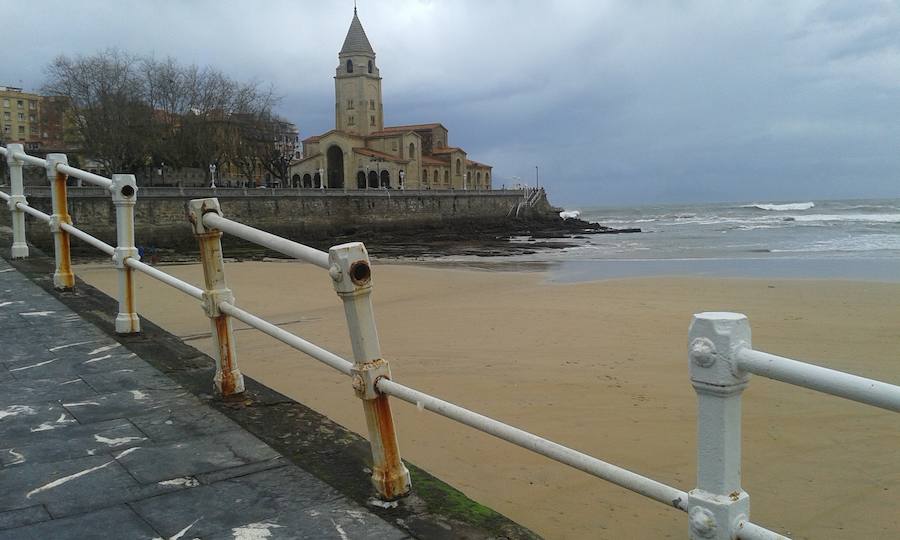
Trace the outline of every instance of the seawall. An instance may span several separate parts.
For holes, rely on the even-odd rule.
[[[397,230],[409,231],[495,226],[517,219],[550,219],[559,211],[551,206],[543,192],[529,205],[525,204],[525,192],[518,190],[468,191],[411,191],[379,190],[347,192],[309,189],[171,188],[144,188],[138,192],[135,213],[136,241],[138,245],[154,245],[175,248],[194,248],[195,243],[186,215],[187,201],[198,198],[218,197],[226,217],[293,239],[310,242],[357,234]],[[70,187],[68,191],[69,211],[76,226],[105,241],[115,244],[115,211],[107,190],[91,187]],[[51,206],[50,188],[26,187],[26,195],[30,205],[49,214]],[[49,246],[52,240],[48,227],[28,224],[28,239],[38,245]],[[0,224],[9,225],[9,212],[0,212]]]

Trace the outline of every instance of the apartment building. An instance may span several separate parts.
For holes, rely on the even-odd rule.
[[[0,86],[0,139],[4,142],[12,142],[24,144],[27,150],[39,150],[41,146],[40,111],[42,96],[25,92],[20,88],[5,86]]]

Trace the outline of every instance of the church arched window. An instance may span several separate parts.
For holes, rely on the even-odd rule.
[[[373,63],[370,59],[368,62],[368,73],[372,73],[373,71]]]
[[[461,173],[461,160],[458,158],[457,157],[456,164],[456,170],[455,174],[458,175],[462,174]]]
[[[347,73],[353,73],[353,65],[352,60],[348,59],[346,63],[346,69]]]
[[[449,170],[445,170],[444,173],[444,183],[445,185],[449,185],[450,181],[449,172]]]
[[[414,143],[410,143],[409,148],[409,156],[408,154],[409,159],[415,159],[415,147]]]

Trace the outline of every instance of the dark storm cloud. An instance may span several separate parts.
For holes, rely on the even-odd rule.
[[[832,197],[900,196],[900,7],[893,1],[812,2],[686,1],[553,2],[525,1],[411,1],[360,2],[360,16],[381,65],[386,118],[389,123],[441,121],[451,130],[451,143],[464,147],[474,159],[495,165],[495,184],[511,183],[514,176],[533,183],[536,164],[556,200],[571,204],[711,200],[822,199]],[[5,38],[7,53],[0,68],[0,83],[40,87],[43,66],[57,54],[87,54],[109,46],[220,67],[236,77],[272,83],[283,98],[280,109],[307,136],[333,128],[333,76],[336,58],[352,14],[352,2],[79,2],[8,5],[3,11],[21,23]]]

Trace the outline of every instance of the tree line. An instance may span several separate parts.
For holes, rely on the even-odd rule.
[[[241,82],[214,68],[182,64],[170,57],[165,59],[131,54],[112,48],[89,56],[59,56],[46,67],[47,80],[42,90],[47,95],[63,96],[69,104],[69,135],[78,142],[81,154],[98,162],[110,172],[130,173],[145,177],[164,165],[168,168],[198,167],[206,171],[210,164],[229,165],[250,181],[261,168],[277,178],[286,179],[294,141],[285,141],[287,122],[272,112],[278,100],[271,87],[264,88],[257,81]]]

